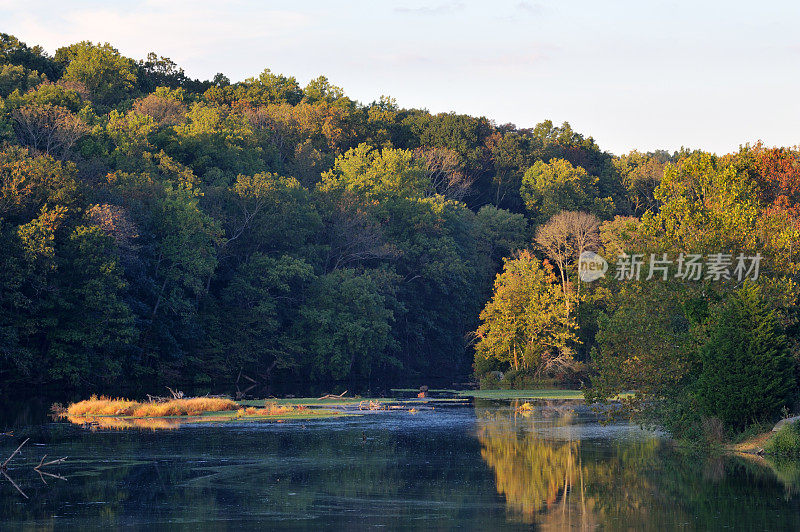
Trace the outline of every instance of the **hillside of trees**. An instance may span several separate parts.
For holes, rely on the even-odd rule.
[[[0,33],[0,389],[49,385],[84,391],[102,391],[126,381],[142,387],[170,384],[213,386],[246,378],[261,382],[361,382],[369,386],[411,379],[490,377],[512,386],[515,372],[536,379],[596,383],[597,398],[635,388],[663,396],[661,385],[699,375],[700,354],[707,340],[725,343],[711,325],[735,315],[768,322],[785,345],[794,389],[800,188],[797,151],[755,145],[724,157],[698,152],[610,154],[568,125],[545,121],[529,129],[466,115],[401,108],[388,96],[367,104],[353,100],[321,75],[302,87],[295,78],[269,71],[235,84],[221,73],[207,81],[191,79],[170,59],[153,54],[140,61],[125,57],[109,44],[77,43],[49,53]],[[610,277],[582,288],[576,277],[579,251],[600,251],[612,262],[630,248],[645,253],[759,252],[765,255],[762,282],[742,295],[737,283],[623,283]],[[510,325],[492,326],[492,320],[528,313],[510,336]],[[676,368],[665,376],[664,363],[652,357],[670,357]]]

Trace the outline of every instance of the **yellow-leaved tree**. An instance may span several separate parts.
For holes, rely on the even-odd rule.
[[[542,263],[527,250],[516,252],[515,257],[505,260],[503,271],[495,280],[493,296],[480,314],[481,325],[477,328],[476,366],[482,366],[481,362],[492,360],[508,365],[511,369],[530,372],[536,377],[567,368],[572,362],[572,346],[578,341],[575,334],[576,327],[575,318],[569,315],[565,305],[564,295],[549,263]]]

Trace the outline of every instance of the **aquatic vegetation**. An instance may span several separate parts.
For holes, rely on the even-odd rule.
[[[119,398],[113,399],[106,397],[93,395],[90,399],[71,404],[66,408],[66,414],[70,416],[130,416],[139,418],[146,417],[191,416],[199,415],[205,412],[215,412],[238,409],[239,405],[230,399],[206,397],[179,399],[174,399],[162,402],[140,402]]]
[[[282,405],[272,402],[265,402],[264,408],[248,407],[238,409],[235,418],[272,416],[284,416],[288,414],[294,414],[309,410],[308,406],[304,405]]]
[[[90,399],[67,405],[66,413],[71,416],[83,416],[88,415],[111,416],[130,415],[136,407],[140,405],[138,402],[119,398],[113,399],[103,396],[99,397],[92,395]]]
[[[352,415],[341,409],[313,408],[305,404],[279,404],[274,401],[249,401],[262,406],[247,406],[228,399],[203,397],[141,403],[124,399],[116,399],[92,396],[90,399],[69,405],[66,409],[54,410],[56,416],[65,419],[71,423],[83,426],[92,430],[122,430],[127,429],[168,430],[175,429],[185,424],[238,422],[245,421],[278,421],[334,417]]]
[[[197,398],[177,399],[159,403],[143,403],[133,411],[133,417],[156,417],[179,416],[192,416],[199,415],[206,412],[216,412],[234,410],[240,406],[237,403],[229,399],[202,397]]]

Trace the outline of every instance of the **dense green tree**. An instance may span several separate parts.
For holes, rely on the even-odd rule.
[[[526,171],[523,177],[520,193],[527,209],[534,223],[543,223],[556,214],[562,211],[587,211],[602,217],[609,217],[613,211],[613,201],[611,197],[599,198],[598,178],[589,174],[584,168],[573,166],[569,161],[562,159],[552,159],[548,163],[538,161]]]
[[[43,47],[38,45],[30,47],[15,37],[4,33],[0,33],[0,64],[8,64],[21,66],[30,71],[35,71],[46,76],[51,81],[57,79],[61,73],[60,65],[56,62],[44,51]]]
[[[307,353],[305,363],[309,374],[313,377],[340,380],[355,378],[369,378],[372,374],[398,363],[387,353],[392,341],[390,333],[394,314],[385,306],[384,296],[380,292],[377,285],[369,276],[359,275],[352,270],[342,269],[317,278],[309,288],[307,298],[301,310],[301,316],[296,333]]]
[[[209,341],[215,350],[215,359],[223,362],[222,370],[231,375],[241,370],[249,375],[268,376],[273,369],[292,369],[300,366],[302,350],[301,337],[296,334],[305,287],[314,280],[312,267],[301,260],[286,256],[275,259],[257,252],[240,265],[231,279],[221,291],[218,303],[219,308],[213,308],[215,319],[222,321],[211,328]]]
[[[763,295],[756,285],[748,284],[730,297],[712,320],[709,337],[699,351],[702,368],[696,385],[697,401],[704,415],[718,417],[729,427],[740,429],[753,422],[772,419],[777,416],[782,408],[790,406],[797,396],[797,385],[795,377],[796,362],[792,358],[778,314],[763,299]]]
[[[29,89],[35,87],[47,79],[44,75],[20,65],[6,64],[0,66],[0,97],[6,97],[16,90],[24,93]]]
[[[95,45],[87,40],[56,50],[55,60],[65,65],[62,80],[82,83],[88,90],[102,105],[113,105],[134,95],[138,82],[136,66],[134,61],[121,55],[118,50],[114,48],[108,43]]]

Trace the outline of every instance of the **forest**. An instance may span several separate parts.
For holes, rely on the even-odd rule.
[[[719,155],[689,149],[615,155],[601,149],[591,137],[546,120],[528,129],[461,114],[402,108],[388,95],[366,104],[353,100],[322,75],[303,86],[294,78],[265,69],[257,76],[233,83],[222,73],[207,81],[192,79],[170,59],[153,53],[138,61],[124,56],[110,44],[76,43],[48,53],[4,33],[0,36],[0,392],[46,387],[98,393],[117,387],[218,386],[243,378],[260,383],[360,383],[368,389],[408,380],[462,382],[473,377],[487,387],[514,387],[546,382],[585,387],[588,397],[599,402],[630,391],[624,410],[646,417],[655,414],[677,432],[711,431],[710,418],[736,428],[792,408],[797,397],[800,153],[796,149],[745,144],[735,153]],[[694,279],[670,269],[648,280],[651,256],[722,255],[729,269]],[[579,280],[579,256],[586,251],[601,253],[611,266],[608,276],[589,284]],[[642,277],[613,276],[613,269],[632,252],[643,256]],[[760,256],[760,275],[734,276],[739,255]]]

